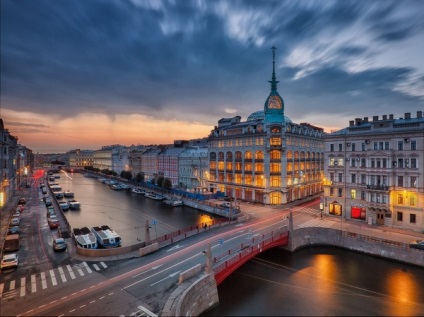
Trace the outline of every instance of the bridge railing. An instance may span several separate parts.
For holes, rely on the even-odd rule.
[[[239,267],[234,264],[240,264],[240,265],[256,255],[270,248],[280,244],[286,243],[288,240],[288,232],[277,232],[273,231],[258,237],[253,237],[249,244],[242,244],[219,255],[213,258],[213,265],[222,261],[224,261],[213,268],[214,274],[216,275],[231,267]]]

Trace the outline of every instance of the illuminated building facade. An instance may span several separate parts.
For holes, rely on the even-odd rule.
[[[208,139],[209,177],[209,189],[214,192],[219,191],[224,192],[229,196],[245,201],[276,205],[282,204],[316,194],[323,190],[322,181],[324,170],[324,152],[323,129],[304,123],[296,124],[284,115],[284,101],[278,93],[275,72],[275,47],[273,47],[273,70],[271,84],[271,91],[265,102],[263,111],[258,111],[251,114],[246,121],[241,121],[241,117],[225,118],[218,121],[218,125],[211,132]]]
[[[341,216],[345,219],[353,219],[373,224],[397,227],[417,231],[424,231],[424,220],[423,216],[424,204],[424,165],[423,161],[424,151],[424,120],[422,111],[417,111],[417,118],[412,118],[410,113],[405,113],[403,118],[395,119],[393,115],[374,116],[372,120],[358,118],[349,122],[349,127],[336,131],[325,136],[325,147],[324,212],[331,215]]]

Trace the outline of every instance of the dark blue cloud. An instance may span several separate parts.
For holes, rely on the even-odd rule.
[[[278,46],[277,65],[281,64],[297,45],[312,43],[323,36],[339,36],[360,24],[374,38],[388,43],[408,38],[422,31],[419,15],[405,14],[401,18],[394,14],[402,9],[412,13],[416,1],[375,1],[370,5],[364,1],[337,1],[333,3],[316,1],[165,1],[149,6],[149,2],[82,0],[66,1],[23,0],[17,1],[1,0],[1,95],[2,107],[22,111],[29,111],[67,116],[86,111],[119,114],[138,113],[172,119],[179,111],[182,118],[187,118],[187,112],[210,123],[223,116],[225,108],[236,108],[245,116],[261,108],[268,93],[271,74],[271,45]],[[392,89],[413,73],[413,69],[394,67],[350,73],[344,69],[346,62],[370,54],[369,47],[345,43],[332,51],[336,56],[330,65],[323,64],[299,80],[291,80],[301,68],[289,68],[277,69],[281,93],[285,98],[302,104],[289,110],[294,113],[311,105],[321,104],[323,110],[331,113],[342,104],[355,106],[356,111],[373,101],[397,106],[394,101],[411,103],[418,100]],[[231,17],[242,19],[237,23],[228,23]],[[346,92],[355,90],[361,93],[352,96]]]

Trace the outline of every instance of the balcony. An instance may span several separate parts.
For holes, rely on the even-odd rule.
[[[370,185],[366,185],[366,188],[371,190],[384,191],[389,191],[390,189],[391,188],[387,185],[376,185],[372,184]]]

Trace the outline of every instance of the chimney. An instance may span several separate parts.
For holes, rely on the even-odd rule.
[[[404,119],[411,119],[411,113],[405,113],[404,117],[406,118]]]
[[[350,127],[354,126],[354,122],[355,121],[351,120],[349,122],[349,127]]]
[[[422,118],[422,113],[423,115],[422,111],[417,111],[417,118]]]
[[[368,117],[364,117],[363,121],[366,123],[368,123]]]
[[[379,116],[373,116],[373,121],[378,121]]]
[[[358,125],[356,126],[360,125],[361,121],[361,118],[355,118],[355,125]]]
[[[383,115],[383,120],[387,120],[387,115]]]
[[[394,115],[393,114],[389,114],[389,119],[392,120],[394,119]]]

